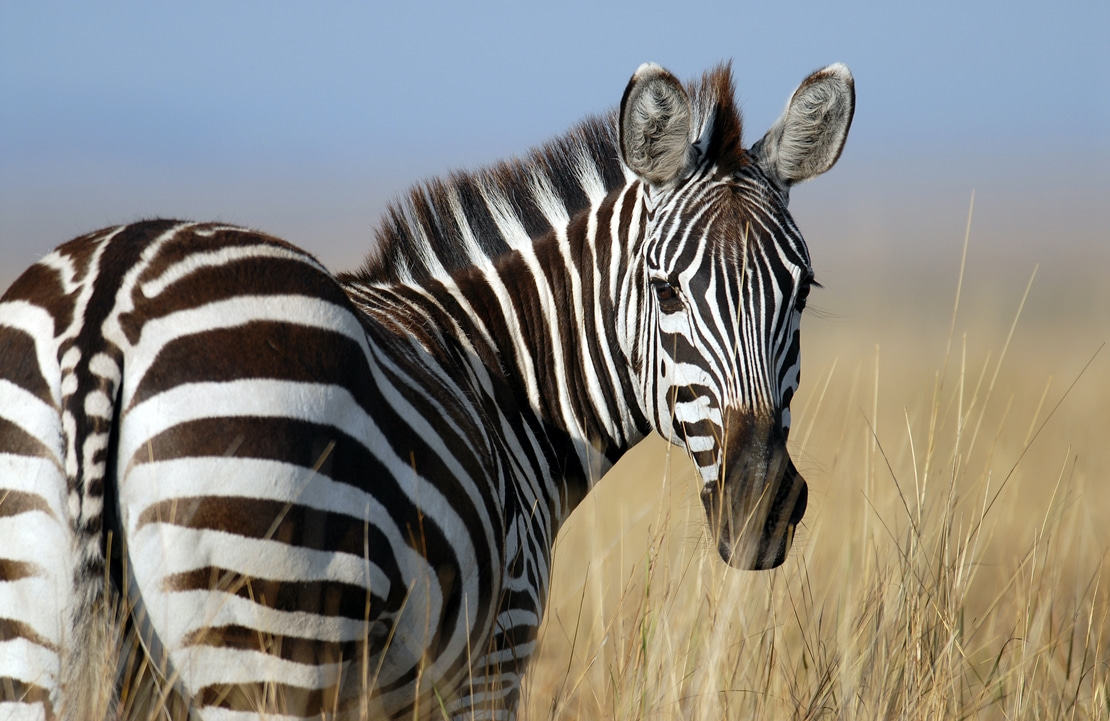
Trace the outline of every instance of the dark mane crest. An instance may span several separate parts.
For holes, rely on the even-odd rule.
[[[590,117],[566,133],[534,149],[523,157],[510,159],[475,171],[459,171],[415,185],[406,196],[391,204],[375,234],[375,247],[364,264],[355,274],[341,276],[341,282],[384,283],[414,280],[470,266],[522,246],[552,230],[550,202],[558,204],[554,210],[571,217],[589,206],[591,193],[604,195],[626,183],[619,153],[613,117]]]
[[[373,251],[358,271],[339,275],[340,282],[370,284],[406,282],[451,272],[496,257],[532,241],[553,230],[553,219],[572,217],[603,196],[629,182],[620,154],[615,111],[586,119],[565,134],[547,142],[525,155],[473,171],[459,171],[415,185],[405,196],[390,205],[376,231]],[[730,65],[724,63],[686,87],[692,101],[694,136],[700,138],[705,159],[733,169],[747,162],[741,147],[741,116],[735,107]]]
[[[742,144],[742,116],[736,105],[734,85],[730,63],[723,63],[705,73],[699,82],[689,84],[687,89],[693,106],[695,135],[701,139],[706,159],[727,172],[736,170],[747,164],[748,160]]]

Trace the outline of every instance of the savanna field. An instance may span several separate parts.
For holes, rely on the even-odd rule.
[[[686,459],[659,440],[643,443],[578,509],[558,540],[551,597],[536,661],[525,681],[524,719],[1110,719],[1110,487],[1110,361],[1107,293],[1089,269],[1051,260],[1043,264],[999,263],[975,247],[974,233],[961,285],[959,247],[934,268],[906,267],[881,277],[855,270],[822,274],[802,330],[804,381],[793,404],[792,457],[809,484],[809,509],[788,561],[773,573],[727,570],[707,544],[696,481]]]

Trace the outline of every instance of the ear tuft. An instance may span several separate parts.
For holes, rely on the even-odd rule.
[[[623,160],[634,173],[650,184],[661,185],[683,177],[689,168],[690,134],[692,112],[689,97],[680,82],[670,73],[654,63],[645,63],[639,67],[627,86],[620,106],[620,144]]]
[[[813,73],[794,91],[783,114],[760,141],[753,146],[750,153],[761,167],[783,188],[808,180],[830,169],[838,159],[842,151],[854,116],[855,100],[854,79],[848,67],[841,63],[836,63]]]

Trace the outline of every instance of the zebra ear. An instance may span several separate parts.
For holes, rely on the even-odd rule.
[[[628,167],[643,180],[653,185],[663,185],[684,176],[690,166],[691,103],[681,83],[672,74],[654,63],[645,63],[638,68],[625,90],[620,107],[620,143],[622,158]]]
[[[759,166],[784,189],[814,177],[830,169],[838,159],[845,143],[854,114],[855,99],[854,82],[851,72],[845,64],[837,63],[817,71],[804,80],[792,95],[783,114],[773,125],[764,137],[753,146],[749,152]]]

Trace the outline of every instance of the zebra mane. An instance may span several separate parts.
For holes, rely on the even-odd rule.
[[[406,282],[455,271],[498,256],[536,240],[614,190],[624,186],[632,176],[621,159],[616,111],[587,118],[564,134],[538,146],[525,155],[472,171],[459,171],[415,185],[406,195],[390,204],[375,234],[374,246],[361,268],[352,273],[339,274],[339,282],[371,284]],[[735,104],[730,64],[722,64],[686,86],[692,103],[693,133],[701,152],[701,162],[716,162],[730,168],[747,163],[741,144],[741,118]]]
[[[700,81],[687,85],[692,107],[692,127],[697,146],[703,152],[698,165],[714,164],[724,172],[734,172],[750,162],[742,143],[742,116],[735,102],[735,92],[730,63],[724,63],[704,73]]]

